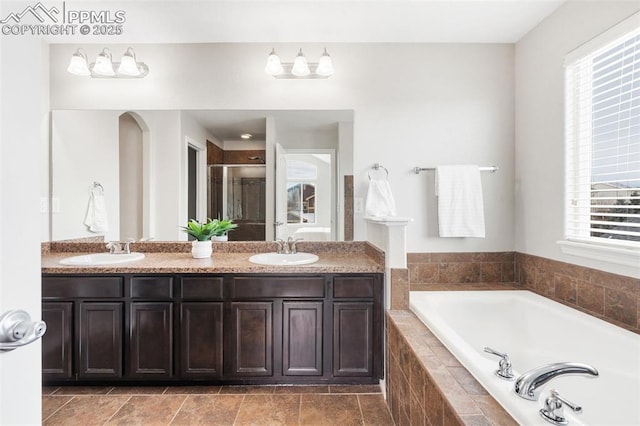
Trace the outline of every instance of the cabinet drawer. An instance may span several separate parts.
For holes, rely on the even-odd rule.
[[[223,277],[186,277],[182,279],[181,293],[182,299],[199,300],[223,300]]]
[[[324,297],[324,293],[325,281],[324,277],[242,277],[234,278],[233,287],[233,299],[276,298],[320,298]]]
[[[43,277],[42,284],[42,298],[119,298],[123,296],[123,281],[121,277]]]
[[[156,276],[152,277],[133,277],[131,280],[131,298],[170,298],[172,295],[172,288],[173,278],[168,276]]]
[[[334,298],[373,298],[374,294],[374,279],[371,277],[336,277],[334,280]]]

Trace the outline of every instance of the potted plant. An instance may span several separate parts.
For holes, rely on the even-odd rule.
[[[230,218],[229,220],[225,219],[221,220],[215,218],[212,222],[217,223],[214,227],[213,235],[212,240],[215,241],[228,241],[228,232],[237,228],[239,226],[233,222]]]
[[[203,223],[197,221],[191,218],[188,222],[186,227],[181,227],[183,231],[195,238],[192,242],[192,256],[195,258],[206,258],[211,256],[212,252],[212,244],[211,239],[218,224],[218,222],[210,219]]]

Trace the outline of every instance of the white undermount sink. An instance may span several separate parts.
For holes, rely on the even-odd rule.
[[[258,264],[274,266],[288,266],[310,264],[315,262],[319,259],[316,254],[299,252],[294,254],[281,254],[273,252],[269,253],[263,253],[254,255],[249,258],[250,262]]]
[[[141,260],[146,256],[142,253],[132,252],[133,253],[125,254],[97,253],[70,257],[60,260],[60,263],[64,265],[81,266],[95,266],[117,264],[131,262]]]

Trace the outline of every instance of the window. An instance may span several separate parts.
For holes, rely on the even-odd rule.
[[[308,162],[296,160],[289,160],[287,164],[287,223],[292,224],[316,224],[316,182],[318,175],[317,166]]]
[[[566,236],[568,240],[596,243],[612,246],[640,248],[640,31],[637,18],[622,34],[618,29],[615,37],[605,34],[589,43],[590,53],[581,48],[579,57],[573,54],[566,67],[566,159],[567,163],[566,186]],[[600,46],[594,48],[594,42]]]

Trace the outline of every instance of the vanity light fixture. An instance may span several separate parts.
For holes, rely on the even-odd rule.
[[[70,73],[81,76],[89,76],[93,78],[142,78],[146,76],[149,70],[147,65],[141,62],[137,62],[133,48],[129,47],[124,53],[120,62],[113,62],[111,52],[108,48],[104,48],[97,57],[94,63],[88,64],[87,57],[82,49],[78,49],[73,55],[67,69]]]
[[[274,49],[269,54],[265,68],[266,73],[278,79],[325,79],[333,75],[334,71],[331,59],[325,48],[323,53],[318,63],[308,63],[301,49],[299,51],[293,63],[281,63]]]
[[[291,72],[294,76],[298,77],[302,77],[306,76],[310,74],[310,70],[308,66],[307,61],[301,48],[295,59],[292,67]]]
[[[90,72],[86,55],[82,49],[77,49],[77,51],[73,54],[67,69],[70,73],[81,76],[90,76],[92,72]]]
[[[111,53],[109,49],[105,48],[97,57],[95,62],[91,68],[91,71],[95,74],[99,76],[107,77],[111,77],[115,75],[112,61],[112,57]]]

